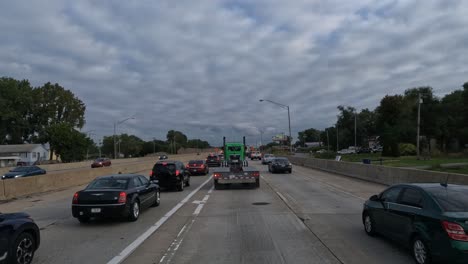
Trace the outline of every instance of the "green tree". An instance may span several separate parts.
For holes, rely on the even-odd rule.
[[[166,137],[167,139],[167,141],[170,145],[171,153],[173,153],[177,154],[177,150],[181,147],[185,147],[187,143],[188,140],[186,135],[179,131],[171,130],[169,131],[168,132]]]
[[[50,145],[54,147],[55,152],[60,158],[64,162],[80,161],[84,160],[87,150],[90,145],[91,140],[87,138],[85,134],[75,130],[72,126],[66,123],[60,123],[51,125],[46,128],[45,132],[50,139]]]
[[[82,128],[85,122],[84,114],[86,109],[85,104],[70,91],[57,84],[46,83],[42,86],[33,90],[33,96],[35,103],[33,108],[34,114],[33,118],[35,126],[35,130],[39,136],[39,141],[42,143],[53,141],[49,133],[44,133],[50,126],[58,124],[66,124],[74,128]],[[51,154],[56,148],[55,144],[51,144]]]
[[[318,130],[313,128],[310,128],[303,131],[298,132],[298,140],[300,144],[300,146],[305,146],[305,143],[308,142],[318,142],[320,141],[320,137],[321,131]]]
[[[33,113],[32,108],[33,104],[32,93],[32,88],[28,80],[16,80],[12,78],[2,77],[0,80],[0,144],[20,144],[31,141],[31,136],[34,132],[31,126],[31,117]]]
[[[379,106],[376,110],[378,114],[377,126],[380,136],[380,140],[383,145],[383,156],[394,156],[398,157],[400,155],[398,145],[400,142],[401,137],[401,133],[403,129],[401,120],[404,115],[405,101],[403,96],[399,95],[390,96],[386,95],[381,101]]]

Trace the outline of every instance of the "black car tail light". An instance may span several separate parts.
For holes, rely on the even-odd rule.
[[[124,192],[120,192],[119,195],[118,203],[126,203],[127,197],[126,193]]]
[[[459,224],[446,221],[442,221],[442,225],[444,229],[447,233],[450,238],[454,240],[463,241],[468,241],[468,235],[466,235],[466,233],[463,227],[460,225]]]
[[[73,197],[72,204],[77,204],[78,202],[79,194],[80,193],[76,192]]]

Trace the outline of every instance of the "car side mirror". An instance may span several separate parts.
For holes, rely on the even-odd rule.
[[[372,201],[380,201],[380,198],[376,195],[372,195],[369,200]]]
[[[150,181],[149,181],[148,185],[151,184],[157,184],[160,182],[157,180],[152,180]]]

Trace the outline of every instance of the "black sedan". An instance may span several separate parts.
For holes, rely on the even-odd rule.
[[[3,174],[2,179],[10,179],[22,177],[26,177],[46,174],[45,170],[40,168],[37,166],[21,166],[15,168],[4,175]]]
[[[38,227],[28,214],[24,213],[14,213],[4,214],[0,213],[0,263],[10,264],[28,264],[32,262],[35,251],[39,248],[40,242],[40,232]]]
[[[433,183],[429,184],[401,184],[392,186],[385,190],[381,194],[372,196],[369,200],[365,202],[362,216],[365,232],[370,235],[380,234],[409,247],[417,264],[428,264],[433,260],[442,263],[468,263],[468,186],[439,184]]]
[[[74,194],[72,202],[72,215],[83,223],[87,222],[93,217],[119,217],[128,219],[130,221],[136,221],[140,215],[140,210],[152,206],[158,206],[160,203],[160,190],[159,185],[143,176],[134,174],[118,174],[113,175],[98,177],[88,185],[85,189]]]
[[[287,172],[292,173],[292,165],[287,158],[279,157],[274,157],[268,165],[268,168],[269,172],[273,173],[278,172]]]

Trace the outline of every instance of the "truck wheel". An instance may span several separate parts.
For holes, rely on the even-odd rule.
[[[225,187],[223,185],[216,182],[214,182],[214,186],[216,190],[221,190]]]

